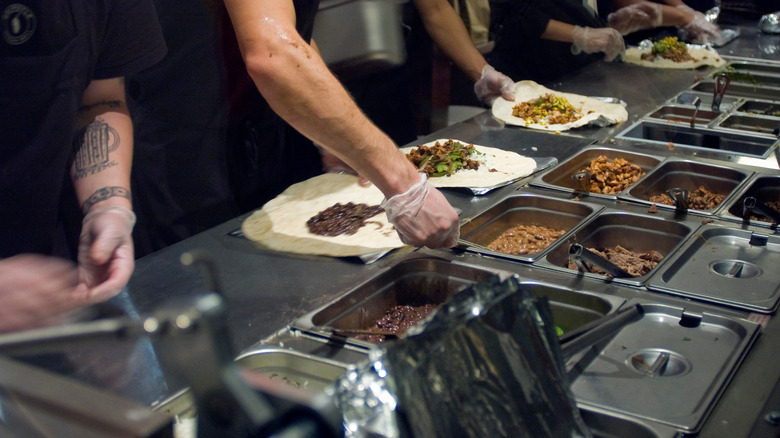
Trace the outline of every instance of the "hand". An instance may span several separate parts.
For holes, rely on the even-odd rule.
[[[621,53],[625,50],[625,44],[621,34],[615,29],[609,27],[601,28],[595,28],[575,26],[572,35],[573,41],[572,52],[577,55],[580,50],[586,53],[592,53],[601,52],[605,53],[605,60],[609,62],[615,59]]]
[[[609,14],[607,18],[609,26],[619,31],[622,35],[626,35],[641,30],[658,27],[662,24],[663,18],[663,8],[661,4],[649,2],[640,2],[621,8],[614,12]]]
[[[69,312],[87,306],[87,289],[83,284],[79,285],[79,273],[75,264],[65,259],[33,254],[23,254],[0,260],[0,332],[29,329],[61,323],[60,317]]]
[[[364,186],[368,186],[372,183],[365,177],[360,175],[346,163],[326,149],[320,146],[315,144],[320,153],[324,172],[329,173],[344,173],[359,176],[359,185]]]
[[[717,42],[722,38],[720,29],[717,25],[707,21],[703,13],[692,9],[686,5],[682,5],[677,7],[687,12],[693,17],[690,22],[680,28],[684,35],[683,38],[686,41],[697,44],[703,44],[709,42]]]
[[[382,206],[385,210],[389,220],[395,227],[402,241],[413,246],[435,248],[454,247],[459,237],[459,224],[457,214],[447,201],[443,194],[431,186],[428,182],[425,174],[420,174],[421,178],[419,182],[403,193],[384,200]]]
[[[474,86],[474,91],[479,100],[490,106],[499,96],[510,101],[514,101],[514,96],[513,92],[514,82],[511,78],[497,71],[491,65],[485,65],[482,70],[481,76]]]
[[[119,293],[127,283],[134,269],[134,249],[131,235],[135,220],[135,214],[129,209],[118,206],[109,206],[90,211],[83,219],[79,245],[78,260],[81,281],[89,288],[89,298],[94,302],[104,301]]]

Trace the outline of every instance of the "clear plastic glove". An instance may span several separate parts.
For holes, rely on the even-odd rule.
[[[456,245],[459,237],[459,226],[458,215],[450,205],[442,193],[430,185],[425,174],[421,174],[421,180],[405,192],[384,200],[381,205],[385,210],[389,220],[395,227],[401,239],[404,243],[419,247],[439,248],[452,247]]]
[[[625,44],[621,34],[617,30],[610,27],[600,28],[595,28],[575,26],[572,35],[573,40],[572,53],[577,54],[581,51],[590,54],[590,53],[603,52],[605,55],[604,59],[609,62],[613,60],[625,50]]]
[[[693,18],[689,23],[679,28],[683,34],[683,40],[697,44],[702,44],[710,42],[718,42],[721,38],[721,30],[717,25],[706,20],[705,15],[698,11],[694,10],[687,6],[683,5],[677,7],[691,14]]]
[[[134,250],[132,236],[132,232],[135,222],[135,214],[129,209],[118,206],[107,206],[90,211],[83,219],[79,244],[78,261],[81,282],[85,283],[89,290],[89,299],[95,302],[104,301],[119,293],[127,283],[134,269]]]
[[[75,264],[65,259],[34,254],[22,254],[0,260],[0,332],[4,332],[36,328],[62,323],[62,315],[89,305],[86,286],[79,284],[79,273]]]
[[[482,70],[480,79],[474,84],[474,91],[479,100],[488,105],[492,105],[495,100],[500,97],[510,101],[514,101],[514,81],[509,77],[504,74],[497,71],[490,65],[485,65]]]
[[[641,30],[658,27],[662,24],[663,18],[663,8],[661,4],[649,2],[640,2],[621,8],[607,16],[608,26],[620,31],[621,35],[626,35]]]
[[[359,184],[362,186],[367,186],[371,184],[368,178],[361,176],[345,162],[335,155],[326,149],[316,144],[315,145],[320,153],[324,173],[344,173],[359,176]]]

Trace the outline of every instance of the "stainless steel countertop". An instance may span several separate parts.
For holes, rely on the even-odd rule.
[[[237,353],[272,335],[295,319],[331,301],[412,251],[405,248],[391,253],[374,263],[366,265],[358,259],[287,255],[260,249],[246,239],[229,235],[240,227],[245,215],[138,260],[128,290],[135,309],[141,314],[149,313],[173,297],[189,297],[206,290],[199,272],[180,263],[180,256],[187,251],[206,249],[216,263],[220,288],[228,302],[227,320],[232,338],[232,348]],[[586,145],[597,144],[631,148],[631,144],[612,141],[616,133],[694,83],[696,78],[707,74],[707,70],[687,71],[657,70],[619,63],[595,63],[551,87],[564,91],[593,96],[614,96],[628,102],[629,121],[618,126],[603,128],[588,128],[558,135],[502,126],[487,112],[427,136],[423,141],[439,138],[454,138],[483,145],[506,148],[531,157],[556,157],[561,161]],[[772,390],[780,378],[775,352],[780,344],[780,321],[766,317],[765,328],[709,417],[700,434],[707,437],[748,437],[753,426],[771,409],[779,410],[778,397]],[[157,386],[154,396],[138,395],[133,396],[146,404],[158,401],[160,394],[171,395],[184,386],[171,374],[151,375],[143,371],[157,366],[152,355],[136,364],[139,369],[129,371],[123,385],[105,385],[111,391],[123,394],[143,380],[145,386]],[[734,317],[751,318],[755,316],[746,312],[634,289],[594,283],[604,293],[630,298],[637,297],[684,306],[694,311],[711,311]],[[565,286],[571,279],[552,272],[510,262],[464,253],[425,250],[472,263],[512,270],[528,278],[555,282]],[[757,35],[755,28],[743,27],[741,37],[719,51],[722,55],[777,59],[778,55],[767,54],[765,47],[771,43],[780,48],[780,36]],[[472,217],[501,197],[525,185],[525,180],[483,196],[449,190],[444,193],[453,205],[462,210],[462,218]],[[125,361],[122,355],[108,358],[114,361]],[[777,433],[778,429],[769,427],[768,431]]]

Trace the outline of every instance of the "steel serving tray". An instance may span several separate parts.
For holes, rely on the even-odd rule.
[[[567,235],[572,233],[582,224],[605,207],[601,205],[581,201],[577,202],[533,193],[518,193],[507,197],[477,215],[469,221],[461,225],[460,247],[478,253],[500,257],[523,262],[531,262],[543,256],[554,247],[555,242],[539,252],[527,254],[510,254],[489,249],[488,245],[504,232],[513,227],[520,225],[534,225],[566,230],[565,234],[558,239],[564,239]]]
[[[633,164],[638,166],[646,173],[657,166],[664,158],[657,156],[625,151],[617,149],[604,147],[588,147],[548,171],[541,174],[531,180],[530,185],[538,187],[557,190],[582,196],[592,196],[605,199],[616,200],[617,194],[600,194],[582,191],[577,183],[573,178],[576,174],[590,165],[591,161],[603,155],[609,159],[622,158]]]
[[[752,196],[763,203],[780,200],[780,176],[771,176],[761,172],[757,173],[745,184],[740,192],[729,200],[721,211],[719,217],[726,220],[747,223],[752,225],[776,229],[778,225],[768,220],[755,220],[745,221],[743,218],[743,209],[745,198]]]
[[[646,285],[648,289],[763,313],[775,312],[780,300],[780,236],[754,231],[711,224],[702,226],[686,244],[666,265],[664,269],[659,271],[649,279]]]
[[[376,320],[383,316],[386,309],[399,305],[406,305],[443,304],[454,294],[472,284],[485,281],[496,276],[507,278],[515,274],[507,271],[493,271],[477,266],[430,257],[416,257],[401,261],[349,291],[340,298],[294,321],[291,325],[294,329],[331,339],[335,329],[365,329],[373,326]],[[577,291],[541,282],[520,281],[535,296],[548,297],[555,323],[565,330],[573,329],[616,310],[625,300],[619,297],[605,296],[587,292]],[[350,337],[339,336],[350,344],[369,348],[372,343]]]
[[[257,350],[244,352],[235,359],[239,367],[266,375],[272,380],[278,380],[288,384],[293,387],[312,392],[321,392],[345,373],[348,368],[347,365],[336,361],[299,352],[294,350],[270,347],[264,347]]]
[[[667,159],[659,166],[650,172],[632,186],[629,190],[618,195],[618,199],[652,205],[649,197],[664,193],[668,190],[677,188],[693,192],[701,186],[712,192],[726,195],[723,201],[715,208],[703,210],[689,209],[690,213],[706,215],[715,214],[724,207],[731,196],[752,176],[754,172],[741,170],[731,167],[705,163],[672,157]],[[676,206],[659,203],[654,204],[659,208],[669,210],[675,210]]]
[[[625,326],[603,346],[600,352],[573,381],[571,387],[578,403],[677,428],[682,432],[692,434],[697,432],[760,332],[760,325],[743,319],[731,318],[715,314],[686,312],[685,308],[651,303],[641,303],[644,310],[643,316],[638,320]]]
[[[698,226],[695,222],[684,220],[667,220],[662,217],[608,209],[604,210],[565,241],[560,243],[543,258],[537,261],[535,265],[573,274],[633,286],[642,286],[654,271],[659,269]],[[600,274],[580,271],[568,268],[570,244],[578,243],[587,248],[613,248],[619,245],[630,251],[641,253],[653,250],[660,252],[664,257],[650,273],[639,277],[623,278],[615,278]]]

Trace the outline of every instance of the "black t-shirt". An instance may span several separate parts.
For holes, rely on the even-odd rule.
[[[23,252],[52,253],[58,218],[58,207],[71,158],[76,116],[83,92],[91,80],[123,76],[151,65],[163,57],[166,49],[152,3],[148,0],[103,1],[89,0],[0,0],[0,137],[0,256],[8,256]]]
[[[491,32],[496,45],[487,60],[499,71],[508,75],[517,81],[527,79],[547,84],[565,74],[570,73],[595,60],[604,58],[602,53],[573,55],[571,52],[572,43],[552,41],[540,37],[551,19],[574,25],[597,28],[607,26],[604,18],[611,7],[611,2],[607,0],[598,1],[597,11],[587,8],[583,0],[491,0]]]

